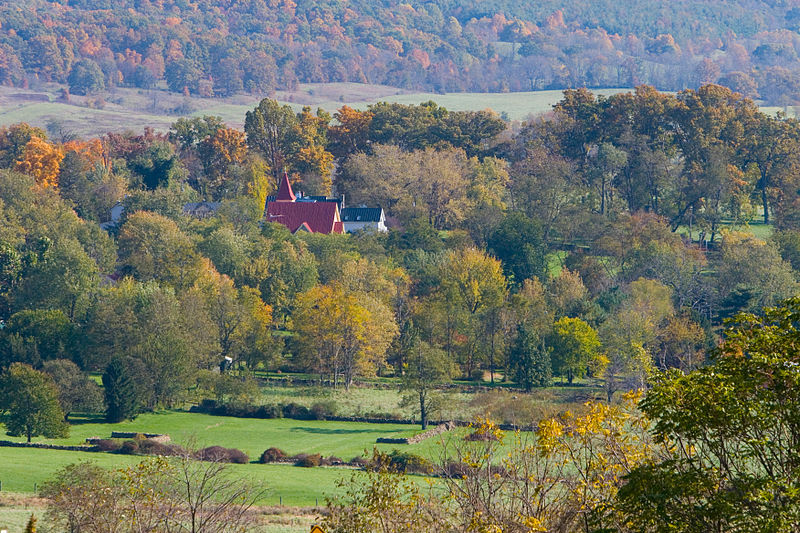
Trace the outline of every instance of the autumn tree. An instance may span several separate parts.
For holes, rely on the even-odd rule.
[[[755,311],[763,307],[773,305],[782,299],[794,295],[797,284],[796,277],[788,263],[781,258],[773,244],[739,232],[729,232],[724,235],[722,243],[722,252],[718,266],[718,277],[721,313],[729,316],[740,310],[745,311]]]
[[[448,253],[439,270],[441,287],[431,298],[426,314],[429,318],[430,325],[441,339],[441,344],[453,361],[457,357],[466,375],[471,376],[472,372],[479,368],[481,359],[486,356],[493,358],[493,354],[486,352],[496,347],[491,342],[486,343],[482,333],[481,321],[487,314],[499,309],[504,304],[507,294],[507,284],[499,261],[474,248],[468,248]]]
[[[269,354],[272,340],[271,324],[272,320],[272,309],[262,302],[256,290],[248,287],[237,288],[229,277],[218,273],[211,268],[206,268],[196,282],[193,289],[203,301],[210,320],[216,327],[217,344],[219,348],[219,360],[229,357],[235,361],[246,359],[252,362],[266,359],[263,354],[259,357],[258,353]],[[255,365],[248,365],[250,370],[254,370]]]
[[[16,163],[24,158],[25,149],[28,144],[34,137],[38,137],[40,140],[45,141],[47,136],[44,130],[39,128],[33,127],[26,123],[20,123],[0,128],[0,168],[13,168]]]
[[[609,403],[617,390],[635,390],[645,388],[647,380],[654,370],[659,333],[674,313],[671,290],[657,281],[640,279],[629,285],[627,298],[613,314],[603,324],[600,332],[608,362],[604,373],[606,393]]]
[[[58,176],[61,162],[64,156],[60,148],[47,142],[42,138],[34,135],[26,145],[22,153],[22,157],[16,162],[15,169],[26,174],[33,176],[37,184],[43,188],[50,187],[56,187],[58,184]]]
[[[581,377],[585,376],[591,365],[594,375],[601,374],[606,361],[600,350],[601,344],[597,332],[588,324],[579,318],[563,317],[553,324],[553,331],[548,340],[548,344],[551,349],[551,354],[554,373],[562,377],[566,376],[570,385],[576,376]]]
[[[242,132],[229,128],[220,128],[200,142],[198,146],[198,153],[203,165],[204,177],[201,183],[201,195],[217,199],[242,192],[235,181],[234,174],[245,162],[247,158],[247,146],[245,136]]]
[[[330,141],[330,150],[337,158],[344,158],[361,151],[365,151],[369,148],[370,135],[370,126],[373,114],[369,111],[355,110],[348,106],[342,106],[333,116],[336,122],[328,128],[328,137]]]
[[[40,495],[48,500],[47,518],[54,524],[72,531],[102,531],[122,533],[148,531],[186,531],[192,533],[220,533],[224,531],[243,533],[252,528],[254,516],[250,509],[256,500],[262,496],[261,489],[237,477],[229,470],[228,465],[217,460],[198,460],[194,458],[195,451],[191,450],[177,457],[151,457],[125,468],[107,470],[90,463],[74,463],[61,469],[41,487]]]
[[[397,332],[397,325],[389,309],[383,304],[365,295],[345,292],[342,287],[335,284],[318,286],[300,295],[292,318],[294,329],[298,337],[299,353],[304,368],[310,371],[331,376],[335,388],[341,380],[348,390],[356,376],[373,375],[385,365],[386,351]]]

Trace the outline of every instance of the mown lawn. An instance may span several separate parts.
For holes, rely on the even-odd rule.
[[[306,453],[319,453],[326,456],[333,455],[346,460],[362,455],[365,449],[371,450],[378,437],[386,436],[399,438],[412,436],[420,430],[417,426],[398,424],[373,424],[350,422],[316,421],[305,421],[289,419],[271,419],[267,420],[225,417],[175,411],[140,414],[135,420],[112,424],[94,422],[74,423],[71,427],[70,437],[65,439],[34,439],[38,441],[59,444],[80,444],[90,437],[109,438],[112,431],[168,434],[174,442],[181,444],[194,443],[195,448],[215,445],[240,449],[250,456],[251,461],[256,461],[264,450],[271,447],[281,448],[289,454]],[[24,441],[23,438],[5,437],[11,440]],[[378,445],[382,449],[391,448],[391,445]]]
[[[250,464],[246,465],[230,465],[231,474],[248,480],[266,491],[264,495],[257,503],[261,505],[307,506],[324,505],[324,498],[337,492],[336,481],[345,477],[350,476],[354,470],[342,468],[303,468],[290,465],[271,465]],[[0,452],[0,477],[3,492],[33,493],[43,482],[52,477],[57,470],[69,464],[88,461],[105,468],[123,468],[142,461],[146,457],[101,453],[77,452],[70,451],[1,447]]]

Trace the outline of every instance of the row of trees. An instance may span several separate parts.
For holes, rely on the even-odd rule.
[[[121,85],[148,89],[164,82],[171,91],[211,96],[228,96],[245,91],[262,95],[282,88],[294,90],[298,83],[337,82],[375,83],[431,91],[518,91],[586,86],[617,87],[650,83],[664,90],[678,90],[718,81],[749,96],[760,96],[777,106],[795,102],[800,92],[796,31],[800,17],[793,6],[767,2],[726,4],[718,1],[707,7],[684,2],[667,5],[657,2],[545,2],[528,7],[495,2],[454,6],[442,1],[411,6],[360,0],[351,5],[245,2],[221,6],[206,1],[189,6],[172,0],[156,7],[135,2],[80,1],[67,10],[36,0],[0,5],[5,31],[0,34],[0,83],[18,85],[41,81],[68,82],[73,93],[86,94]]]

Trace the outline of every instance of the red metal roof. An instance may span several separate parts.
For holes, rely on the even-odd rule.
[[[285,171],[282,179],[276,199],[276,201],[294,202],[296,199],[296,197],[292,190],[291,185],[289,181],[288,175]]]
[[[285,226],[293,233],[305,222],[313,233],[322,233],[326,234],[343,232],[342,223],[338,220],[338,205],[333,202],[298,202],[277,200],[267,204],[267,212],[266,221],[280,223]]]

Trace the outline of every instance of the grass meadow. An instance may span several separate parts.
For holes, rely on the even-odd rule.
[[[162,433],[170,435],[173,442],[185,445],[194,442],[197,448],[215,445],[240,449],[250,456],[251,461],[256,461],[264,450],[271,447],[281,448],[289,454],[306,453],[319,453],[326,456],[333,455],[346,460],[362,455],[365,449],[371,449],[378,437],[408,438],[421,430],[418,426],[398,424],[372,424],[356,422],[310,421],[279,418],[267,420],[227,417],[177,411],[162,411],[139,415],[135,420],[112,424],[79,420],[71,426],[70,437],[65,439],[34,439],[38,442],[57,444],[83,444],[88,437],[109,438],[112,431],[119,431],[143,433]],[[7,438],[22,442],[24,438]],[[378,445],[382,450],[391,445]]]
[[[66,130],[87,137],[128,130],[140,133],[146,126],[158,131],[166,131],[173,122],[182,116],[219,115],[232,127],[242,128],[246,111],[253,109],[263,96],[239,95],[229,98],[210,98],[188,97],[160,90],[145,90],[117,88],[99,98],[74,96],[67,102],[60,98],[60,85],[43,85],[33,90],[0,87],[0,127],[23,121],[42,128],[55,119]],[[407,104],[417,104],[431,100],[451,110],[461,111],[491,109],[513,120],[525,120],[530,116],[549,111],[562,97],[561,90],[509,93],[453,93],[449,94],[413,93],[386,86],[349,83],[330,83],[326,84],[302,84],[295,92],[277,91],[273,97],[299,111],[305,105],[322,108],[332,113],[345,104],[361,110],[373,103],[385,101]],[[631,89],[598,89],[597,94],[609,95]]]

